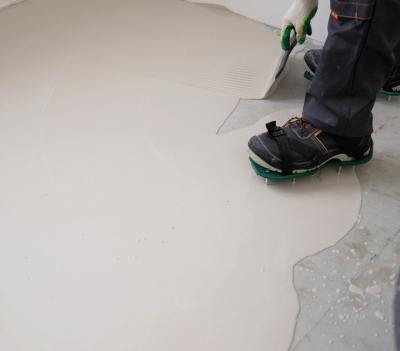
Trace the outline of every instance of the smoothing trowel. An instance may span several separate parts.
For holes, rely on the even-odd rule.
[[[288,50],[282,50],[282,52],[277,62],[276,68],[273,74],[270,82],[268,87],[266,91],[265,98],[267,98],[272,95],[279,83],[285,75],[283,74],[290,55],[297,44],[296,34],[294,32],[291,36],[290,41],[290,45]]]

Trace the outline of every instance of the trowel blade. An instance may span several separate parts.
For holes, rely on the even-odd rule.
[[[271,83],[270,84],[266,91],[265,98],[267,98],[272,95],[281,80],[284,76],[285,67],[292,52],[297,43],[296,35],[294,33],[291,37],[290,42],[290,46],[288,50],[283,50],[279,59],[277,62],[276,68],[272,77]]]

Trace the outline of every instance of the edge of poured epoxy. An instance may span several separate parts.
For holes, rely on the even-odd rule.
[[[0,12],[3,8],[4,9],[11,6],[16,5],[22,2],[27,1],[25,0],[0,0]]]

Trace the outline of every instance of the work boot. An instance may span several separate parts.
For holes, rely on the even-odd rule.
[[[351,166],[366,163],[372,158],[373,150],[373,144],[371,136],[355,138],[345,138],[326,133],[307,122],[303,118],[293,117],[284,126],[280,127],[274,122],[266,123],[267,132],[251,138],[248,143],[250,160],[257,174],[265,178],[274,179],[291,179],[314,174],[320,169],[329,166]]]
[[[317,70],[320,57],[323,51],[315,49],[307,51],[304,57],[305,64],[306,68],[306,71],[304,75],[307,80],[313,80]],[[400,64],[394,68],[394,69],[391,75],[381,90],[380,93],[384,95],[395,96],[400,96]]]
[[[400,94],[400,65],[397,65],[394,69],[386,84],[383,86],[382,91],[388,94],[389,95],[394,95],[399,96]]]

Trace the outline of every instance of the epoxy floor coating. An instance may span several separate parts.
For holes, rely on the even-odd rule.
[[[251,72],[262,72],[266,78],[277,53],[273,33],[265,27],[214,7],[204,7],[173,0],[133,1],[64,1],[34,0],[0,12],[0,66],[2,78],[0,82],[0,193],[0,233],[2,240],[0,251],[0,348],[7,350],[252,350],[285,350],[289,346],[298,306],[292,283],[292,267],[297,261],[334,243],[351,228],[357,217],[361,197],[359,184],[353,169],[345,170],[340,177],[331,169],[294,187],[291,183],[268,187],[254,175],[248,164],[246,146],[249,137],[264,128],[265,118],[252,127],[217,136],[216,131],[238,103],[239,97],[257,97],[265,87]],[[211,46],[207,45],[209,34],[200,37],[203,50],[211,48],[210,55],[219,59],[217,67],[212,60],[186,59],[182,69],[183,41],[168,49],[167,60],[164,45],[158,46],[158,36],[176,30],[182,17],[187,30],[198,35],[208,16],[217,22],[225,17],[223,29],[213,28],[216,33],[235,31],[234,46],[222,35],[215,35]],[[298,111],[284,110],[266,118],[282,121]],[[211,66],[219,80],[190,72],[206,72]],[[232,57],[233,47],[242,54]],[[239,79],[230,79],[238,69]],[[144,52],[153,54],[146,62]]]

